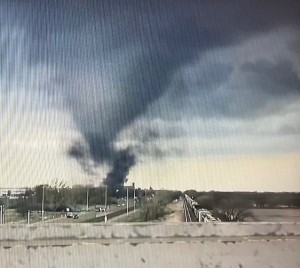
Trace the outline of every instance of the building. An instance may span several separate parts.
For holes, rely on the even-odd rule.
[[[0,198],[10,197],[8,198],[12,199],[16,199],[25,194],[25,193],[27,189],[28,188],[0,188]]]

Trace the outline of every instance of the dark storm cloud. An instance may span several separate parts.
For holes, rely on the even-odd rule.
[[[159,133],[158,129],[154,129],[148,128],[147,130],[142,132],[142,134],[140,138],[140,141],[143,143],[155,140],[159,138],[160,137],[160,133]]]
[[[286,60],[279,60],[276,62],[271,62],[267,60],[260,60],[253,62],[248,62],[242,65],[234,74],[235,78],[227,82],[218,90],[212,91],[211,94],[207,94],[205,101],[198,100],[197,104],[201,103],[203,108],[200,111],[207,116],[219,117],[245,118],[243,119],[268,115],[283,108],[290,101],[296,98],[300,98],[300,79],[292,63]]]
[[[174,146],[162,146],[161,142],[168,140],[168,141],[182,137],[186,135],[186,130],[181,127],[177,126],[163,126],[155,124],[150,125],[145,123],[136,123],[134,127],[129,130],[129,133],[124,134],[123,138],[128,139],[133,142],[129,146],[133,151],[137,153],[137,156],[142,156],[151,157],[157,159],[161,159],[168,156],[182,154],[182,150],[181,150]]]
[[[60,89],[65,99],[65,107],[60,107],[70,111],[76,124],[88,145],[89,155],[97,164],[106,161],[116,167],[117,156],[113,144],[119,132],[144,113],[147,108],[170,90],[170,83],[177,71],[206,51],[239,43],[253,35],[268,31],[276,27],[285,26],[298,27],[300,18],[300,1],[208,1],[83,1],[21,1],[3,1],[3,7],[0,21],[10,27],[15,24],[25,31],[26,45],[30,64],[45,64],[54,68],[56,76],[56,87]],[[78,160],[84,159],[75,143],[69,153]],[[222,71],[215,76],[222,83],[231,72],[229,67],[222,77]],[[199,82],[203,81],[203,77],[199,77]],[[134,164],[135,160],[128,163]]]
[[[76,141],[70,146],[67,152],[68,155],[73,158],[76,159],[84,171],[89,175],[96,175],[95,168],[90,162],[90,155],[89,150],[84,144],[79,141]]]
[[[272,60],[260,59],[253,62],[246,62],[233,69],[230,64],[230,59],[226,58],[227,64],[219,63],[218,60],[219,55],[212,52],[211,59],[211,63],[204,59],[189,67],[180,72],[176,76],[173,80],[171,85],[173,90],[169,92],[167,96],[155,105],[152,110],[159,111],[159,107],[166,107],[168,103],[172,103],[170,107],[164,109],[165,119],[172,120],[188,120],[195,117],[214,118],[218,120],[233,118],[245,119],[270,115],[275,112],[284,111],[286,105],[292,101],[300,99],[300,76],[297,70],[296,65],[289,60],[281,58]],[[158,112],[154,116],[158,116]]]
[[[205,100],[208,96],[213,95],[217,88],[228,81],[233,71],[233,67],[228,64],[222,63],[211,63],[204,59],[199,61],[200,63],[193,66],[189,68],[186,68],[174,77],[171,85],[172,89],[169,93],[173,105],[174,105],[178,108],[184,109],[187,105],[191,98],[197,101]]]
[[[260,91],[261,94],[268,94],[274,97],[282,95],[293,94],[300,94],[300,79],[297,74],[291,62],[286,60],[282,60],[275,64],[270,62],[266,60],[260,60],[253,63],[246,63],[241,67],[242,71],[247,75],[249,83],[252,83],[254,89]]]
[[[219,107],[221,108],[220,112],[227,116],[236,117],[244,117],[263,116],[282,109],[287,102],[300,97],[300,80],[292,63],[286,60],[280,60],[276,62],[272,62],[265,60],[259,60],[252,63],[245,63],[242,67],[239,76],[240,80],[228,85],[229,88],[232,87],[232,91],[226,96],[231,97],[232,101],[231,103],[222,102],[222,103]]]

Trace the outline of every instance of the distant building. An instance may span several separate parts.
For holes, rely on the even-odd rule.
[[[25,193],[27,189],[28,188],[0,188],[0,198],[10,197],[8,198],[12,199],[16,199],[25,194]]]

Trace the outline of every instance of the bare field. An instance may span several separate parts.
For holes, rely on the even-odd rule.
[[[266,208],[262,209],[251,209],[247,210],[253,215],[245,219],[246,222],[300,222],[300,209],[293,209],[285,208],[277,209]],[[175,223],[184,222],[184,214],[183,209],[182,202],[168,204],[167,209],[172,212],[166,215],[158,221],[160,222]],[[116,221],[121,222],[126,221],[127,217],[126,215],[123,215],[112,221]]]
[[[254,221],[255,222],[300,222],[300,209],[292,209],[288,208],[276,209],[272,209],[268,208],[266,209],[249,209],[248,211],[252,213],[252,216],[245,219],[247,220],[244,221],[250,222]]]
[[[250,209],[246,211],[251,212],[252,216],[245,219],[246,222],[300,222],[300,209],[283,208],[279,208],[274,209],[270,208],[259,209],[255,208],[256,209]],[[170,214],[165,216],[161,221],[172,222],[184,222],[184,214],[182,205],[181,201],[177,203],[168,204],[168,208],[173,212]]]

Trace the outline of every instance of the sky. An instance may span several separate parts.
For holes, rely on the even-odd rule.
[[[145,0],[61,1],[32,1],[0,0],[0,187],[17,187],[32,186],[62,180],[71,186],[75,184],[122,184],[126,179],[137,186],[178,190],[195,189],[201,191],[300,191],[300,2],[296,0],[210,1]]]

